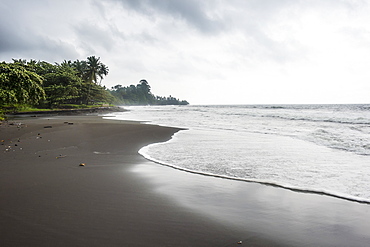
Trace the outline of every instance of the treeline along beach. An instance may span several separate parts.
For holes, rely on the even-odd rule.
[[[86,60],[66,61],[59,63],[52,64],[44,61],[13,59],[12,63],[0,62],[0,111],[6,112],[11,111],[29,110],[34,108],[39,109],[82,108],[113,104],[118,105],[185,105],[189,103],[184,100],[180,100],[172,96],[165,97],[152,95],[149,83],[144,79],[139,81],[138,85],[133,85],[127,86],[117,85],[108,90],[101,82],[109,74],[109,68],[95,56],[89,56]]]

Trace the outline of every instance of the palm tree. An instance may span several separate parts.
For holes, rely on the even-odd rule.
[[[17,64],[26,65],[27,63],[26,59],[11,59],[14,61],[12,62],[16,64],[17,62]]]
[[[82,79],[84,79],[87,69],[87,62],[85,61],[81,61],[78,60],[74,61],[72,65],[75,69],[77,71],[77,75]]]
[[[98,76],[101,65],[100,58],[101,57],[97,58],[94,56],[89,56],[91,57],[87,57],[87,78],[89,82],[93,82],[93,83],[97,84],[97,76]]]
[[[66,61],[68,60],[64,60],[60,65],[63,67],[72,67],[72,61],[70,60]]]
[[[99,78],[100,76],[100,81],[99,83],[100,85],[103,78],[103,76],[107,76],[109,72],[109,70],[107,66],[101,63],[98,73]]]
[[[89,85],[88,92],[86,100],[86,104],[88,104],[90,94],[91,86],[92,83],[98,84],[101,84],[101,81],[103,78],[103,76],[107,75],[109,70],[107,66],[100,62],[100,57],[96,58],[95,56],[89,56],[91,57],[87,57],[86,68],[86,78],[88,82]],[[97,79],[99,76],[101,80],[99,83]]]

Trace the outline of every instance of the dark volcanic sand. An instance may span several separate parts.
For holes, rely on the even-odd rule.
[[[178,129],[122,121],[104,120],[97,116],[59,116],[40,118],[24,118],[3,123],[0,127],[0,140],[5,140],[0,147],[0,246],[191,246],[366,246],[370,239],[368,218],[370,211],[369,205],[355,203],[325,196],[304,194],[266,186],[197,175],[179,171],[147,161],[136,153],[140,148],[150,143],[167,141]],[[237,244],[242,239],[242,245]]]
[[[154,246],[234,246],[241,236],[232,229],[226,227],[198,214],[177,206],[168,199],[152,192],[149,184],[133,175],[129,170],[136,164],[148,162],[137,153],[138,149],[147,144],[168,140],[178,129],[116,121],[104,120],[96,116],[76,116],[78,117],[30,118],[8,122],[22,123],[22,125],[11,125],[3,123],[0,130],[2,143],[0,155],[0,194],[1,206],[0,215],[1,229],[0,246]],[[78,166],[85,162],[85,167]],[[10,146],[9,151],[4,150]]]

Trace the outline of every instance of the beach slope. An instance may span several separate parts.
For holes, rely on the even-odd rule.
[[[97,116],[46,116],[42,117],[24,117],[0,124],[0,246],[134,246],[249,246],[258,247],[295,246],[360,247],[367,246],[370,241],[370,215],[369,204],[354,202],[320,194],[298,192],[278,187],[186,172],[160,165],[147,160],[138,154],[138,150],[149,144],[167,141],[180,129],[143,124],[134,122],[103,119]]]
[[[0,127],[1,150],[0,155],[0,198],[1,202],[0,215],[0,246],[217,246],[235,246],[241,237],[240,232],[212,220],[177,204],[165,197],[153,192],[151,185],[130,171],[135,165],[148,162],[137,153],[140,148],[150,143],[167,141],[178,129],[128,122],[105,120],[97,116],[56,116],[37,118],[22,118],[2,123]]]

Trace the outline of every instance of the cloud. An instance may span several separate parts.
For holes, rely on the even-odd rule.
[[[154,93],[158,95],[174,95],[194,103],[216,102],[221,103],[262,103],[340,101],[340,95],[347,95],[352,101],[361,98],[364,102],[368,98],[357,92],[361,88],[367,88],[370,62],[370,29],[369,2],[361,0],[278,0],[203,0],[157,0],[62,0],[1,0],[0,5],[0,58],[8,61],[14,58],[45,60],[51,62],[60,62],[64,60],[86,59],[89,55],[97,55],[111,70],[104,82],[107,86],[135,84],[142,78],[148,79]],[[213,94],[205,97],[206,92]]]
[[[220,4],[216,1],[211,2],[207,1],[187,0],[188,1],[176,0],[164,0],[160,1],[142,0],[111,0],[119,2],[132,10],[151,17],[155,16],[162,15],[186,22],[189,26],[203,33],[211,34],[212,33],[221,31],[225,29],[222,19],[217,13],[218,8]]]
[[[21,31],[22,27],[16,25],[12,26],[4,26],[4,24],[0,24],[0,31],[2,34],[0,38],[0,54],[6,55],[8,54],[13,57],[33,58],[37,53],[37,57],[45,59],[50,58],[57,59],[62,59],[68,57],[74,57],[78,55],[73,45],[69,43],[59,39],[54,39],[50,37],[42,35],[32,32],[32,30],[27,30]],[[14,30],[19,30],[15,33]]]
[[[17,13],[13,9],[12,5],[7,5],[6,2],[1,3],[0,14],[1,18],[0,25],[0,34],[1,32],[0,41],[0,50],[1,52],[21,50],[26,50],[33,46],[32,42],[32,38],[33,34],[29,32],[28,28],[23,25],[21,18],[17,18]]]
[[[45,6],[49,6],[48,1],[33,1],[32,3],[29,1],[9,1],[5,0],[1,2],[0,15],[0,30],[1,34],[0,41],[0,53],[13,57],[34,58],[37,56],[38,59],[60,59],[68,57],[73,57],[79,54],[70,40],[63,38],[63,33],[66,30],[56,23],[60,20],[56,20],[55,17],[49,19],[44,17],[53,16],[53,12],[47,12],[43,13]],[[53,35],[58,32],[54,30],[58,28],[61,35]]]
[[[14,27],[10,25],[6,22],[0,22],[0,34],[1,32],[0,41],[0,52],[2,53],[8,51],[25,50],[29,48],[30,46],[28,41],[26,42],[24,35],[21,33],[16,33],[13,31]]]
[[[114,44],[115,42],[113,37],[117,35],[117,31],[115,32],[112,31],[111,28],[101,27],[88,23],[82,23],[74,27],[75,32],[79,41],[80,42],[84,45],[84,49],[90,50],[94,50],[92,47],[102,48],[109,52],[110,51],[111,51]]]

